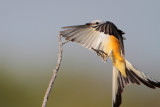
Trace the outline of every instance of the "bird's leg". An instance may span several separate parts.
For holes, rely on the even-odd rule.
[[[99,55],[103,55],[103,54],[107,56],[108,56],[108,54],[101,50],[96,49],[92,48],[97,54],[99,57]]]
[[[96,49],[92,48],[92,50],[94,50],[97,54],[97,55],[102,57],[104,61],[107,61],[108,55],[108,54],[101,50]]]

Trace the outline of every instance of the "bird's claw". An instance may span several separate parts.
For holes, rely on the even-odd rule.
[[[96,52],[98,56],[101,56],[105,62],[106,60],[107,62],[108,54],[101,50],[96,49],[92,48],[92,50]]]

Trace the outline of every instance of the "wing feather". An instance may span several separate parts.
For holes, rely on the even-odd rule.
[[[117,28],[112,22],[106,21],[108,22],[98,25],[81,25],[71,26],[63,27],[61,28],[66,30],[61,31],[61,35],[67,40],[68,40],[82,44],[83,46],[89,49],[91,49],[95,51],[95,50],[99,51],[104,52],[104,45],[102,41],[104,41],[101,39],[107,39],[103,37],[109,35],[111,35],[115,36],[118,40],[119,41],[121,50],[122,56],[124,56],[124,47],[122,34],[123,36],[124,32],[118,29]],[[100,55],[104,61],[104,58],[105,54],[100,54]],[[102,34],[103,32],[103,36]]]
[[[94,49],[102,51],[104,51],[103,48],[104,50],[104,46],[102,42],[101,36],[99,31],[97,31],[95,27],[87,25],[75,25],[77,26],[72,26],[62,27],[62,29],[67,29],[60,32],[63,37],[67,40],[69,40],[73,42],[76,42],[81,44],[85,47],[92,50]],[[97,27],[101,27],[101,29],[105,30],[105,25],[101,26],[97,26]],[[101,56],[102,58],[105,56]]]

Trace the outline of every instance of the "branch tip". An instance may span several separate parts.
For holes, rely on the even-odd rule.
[[[63,45],[67,43],[69,41],[67,41],[63,43],[62,43],[61,39],[61,35],[59,31],[58,40],[59,46],[59,50],[57,62],[55,69],[53,69],[53,73],[50,81],[47,89],[43,100],[42,107],[46,107],[48,100],[49,95],[53,86],[57,75],[58,75],[58,71],[60,67],[62,58],[63,46]]]

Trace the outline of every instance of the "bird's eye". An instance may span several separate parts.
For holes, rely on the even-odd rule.
[[[99,22],[96,22],[96,24],[99,24]]]

